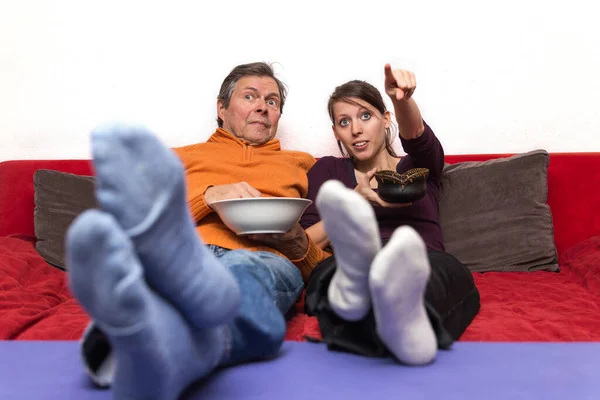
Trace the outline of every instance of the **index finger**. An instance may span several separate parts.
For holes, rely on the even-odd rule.
[[[384,67],[384,72],[386,79],[395,79],[392,70],[391,65],[388,63],[386,63]]]

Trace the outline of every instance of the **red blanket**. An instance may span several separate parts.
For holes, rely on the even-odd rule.
[[[600,341],[600,237],[593,237],[571,248],[561,256],[561,272],[507,273],[495,273],[475,274],[475,281],[481,293],[482,310],[460,340],[467,341]],[[59,340],[78,340],[89,319],[69,292],[65,273],[47,264],[35,250],[32,241],[14,237],[0,239],[0,339]],[[316,319],[302,314],[302,302],[296,305],[296,314],[288,323],[287,340],[304,340],[305,335],[315,337],[320,335]]]

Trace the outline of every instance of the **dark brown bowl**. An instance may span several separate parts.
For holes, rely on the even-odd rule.
[[[427,191],[427,185],[426,183],[429,172],[427,168],[415,168],[401,174],[394,171],[388,170],[378,171],[375,175],[378,185],[378,194],[382,200],[391,203],[410,203],[418,200],[424,197]]]

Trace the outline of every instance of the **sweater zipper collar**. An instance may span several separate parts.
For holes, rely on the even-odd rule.
[[[261,145],[256,146],[252,146],[247,144],[243,142],[232,134],[226,131],[221,128],[218,128],[208,140],[208,142],[227,143],[236,144],[242,148],[244,152],[250,154],[251,151],[274,150],[280,150],[280,141],[277,139],[273,139]]]

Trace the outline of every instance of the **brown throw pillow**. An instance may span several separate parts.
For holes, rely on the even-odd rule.
[[[34,199],[35,203],[34,216],[34,226],[37,239],[36,250],[48,263],[65,270],[65,238],[68,228],[74,219],[85,210],[97,207],[94,190],[94,178],[89,176],[83,176],[51,170],[37,170],[34,175]]]
[[[547,201],[547,176],[549,156],[543,149],[509,157],[479,162],[465,162],[446,165],[442,176],[443,191],[440,203],[440,218],[446,250],[460,260],[472,271],[480,272],[491,271],[534,271],[538,270],[559,271],[551,213]]]

